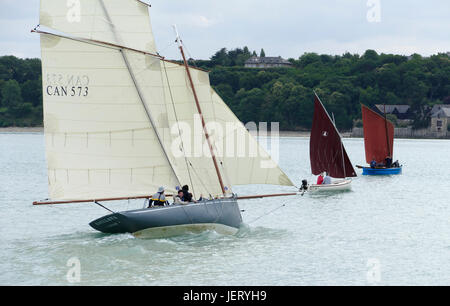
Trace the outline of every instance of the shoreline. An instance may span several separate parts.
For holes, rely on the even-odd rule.
[[[0,128],[0,133],[43,133],[44,131],[44,127],[8,127],[4,128]],[[310,137],[310,132],[288,131],[279,131],[279,136],[282,137]],[[346,138],[349,137],[350,133],[345,133],[341,135]],[[268,135],[270,135],[270,132],[268,132]]]
[[[43,133],[44,131],[44,127],[3,127],[5,128],[0,128],[0,133]]]
[[[18,133],[44,133],[44,127],[7,127],[5,128],[0,128],[0,134],[5,133],[13,133],[11,134]],[[282,137],[307,138],[311,137],[310,136],[310,132],[304,131],[279,131],[279,136]],[[443,140],[449,140],[449,138],[441,137],[403,137],[399,136],[395,139],[420,139]],[[352,136],[352,132],[345,132],[341,134],[342,138],[362,138],[364,137]],[[270,132],[267,133],[270,135]]]

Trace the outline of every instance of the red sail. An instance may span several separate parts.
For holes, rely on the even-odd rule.
[[[394,131],[394,125],[383,117],[366,106],[362,105],[362,115],[364,130],[365,151],[366,155],[366,162],[370,163],[374,158],[377,163],[384,163],[387,156],[393,157]]]
[[[340,135],[323,105],[316,95],[315,100],[313,123],[310,141],[310,157],[312,174],[317,175],[325,171],[332,177],[337,178],[356,177],[356,173],[351,163],[343,145]]]

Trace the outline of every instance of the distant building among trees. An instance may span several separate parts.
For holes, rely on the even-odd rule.
[[[266,57],[264,56],[260,57],[252,56],[252,57],[248,59],[245,63],[245,67],[248,68],[268,68],[287,67],[291,67],[292,63],[287,60],[286,60],[279,56],[280,57]]]
[[[387,115],[388,114],[394,115],[400,120],[405,120],[412,119],[410,109],[412,108],[408,105],[375,105],[377,111],[382,114],[384,114],[385,110]]]
[[[450,123],[450,105],[445,105],[441,104],[443,105],[434,105],[432,110],[431,113],[431,131],[436,132],[442,132],[447,131],[448,128]]]

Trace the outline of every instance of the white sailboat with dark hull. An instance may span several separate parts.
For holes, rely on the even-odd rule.
[[[113,213],[90,223],[93,228],[106,233],[132,233],[141,237],[166,237],[189,231],[212,228],[220,232],[236,232],[242,223],[242,216],[232,186],[250,184],[293,185],[287,176],[261,147],[211,87],[208,72],[188,65],[181,40],[177,38],[184,64],[172,62],[157,54],[150,23],[149,6],[140,0],[77,0],[70,2],[55,0],[41,0],[40,25],[34,32],[41,34],[44,104],[44,118],[50,201],[34,202],[35,205],[81,203],[96,203],[102,206],[105,201],[146,198],[160,186],[165,186],[167,193],[175,194],[178,186],[188,184],[195,198],[204,198],[198,203]],[[270,196],[295,195],[295,193],[251,196],[242,198],[261,198]],[[229,154],[246,147],[245,154]],[[256,148],[257,154],[250,154],[251,148]]]

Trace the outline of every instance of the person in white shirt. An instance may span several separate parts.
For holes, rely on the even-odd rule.
[[[174,200],[174,204],[184,205],[188,205],[189,203],[190,202],[184,201],[183,202],[183,197],[184,195],[183,190],[179,190],[177,195],[175,196]]]
[[[322,184],[324,185],[328,185],[332,184],[332,182],[331,178],[328,174],[328,172],[325,176]]]

